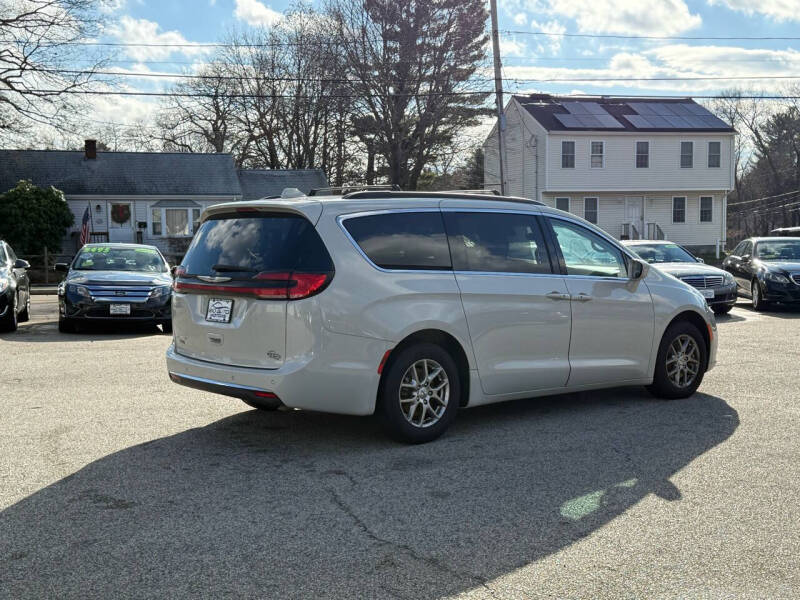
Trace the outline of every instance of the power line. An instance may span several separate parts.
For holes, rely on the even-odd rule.
[[[780,194],[770,196],[766,196],[761,198],[733,203],[729,203],[728,208],[745,204],[751,204],[753,203],[780,197],[800,192],[800,189]]]
[[[778,41],[793,41],[800,40],[799,36],[648,36],[636,35],[602,34],[568,33],[537,31],[503,30],[502,33],[509,34],[576,38],[623,39],[664,40],[723,40]]]

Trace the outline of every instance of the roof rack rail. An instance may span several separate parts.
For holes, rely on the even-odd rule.
[[[358,191],[343,195],[343,198],[350,199],[406,198],[431,198],[468,199],[472,200],[479,199],[530,204],[544,206],[543,202],[523,197],[507,196],[498,195],[488,191],[482,194],[460,190],[449,192],[437,191],[433,192],[427,191],[382,191]]]
[[[500,196],[500,192],[498,190],[476,189],[455,189],[451,190],[435,190],[445,193],[471,194],[482,195],[491,195]]]
[[[380,184],[376,185],[368,184],[354,184],[346,184],[342,186],[317,188],[311,189],[308,196],[344,195],[356,192],[373,190],[378,191],[400,191],[401,189],[397,184]]]

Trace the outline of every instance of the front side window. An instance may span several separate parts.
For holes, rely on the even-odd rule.
[[[446,212],[445,218],[453,259],[454,269],[460,271],[503,273],[522,273],[543,274],[552,273],[548,252],[536,216],[504,213],[468,212]]]
[[[700,223],[711,223],[713,219],[713,197],[700,197]]]
[[[592,141],[590,145],[591,146],[590,163],[591,168],[604,168],[604,142],[600,141]]]
[[[562,141],[561,145],[562,153],[562,168],[575,168],[575,141]]]
[[[343,221],[344,227],[362,250],[373,263],[379,267],[387,269],[416,270],[451,270],[450,255],[441,212],[399,212],[350,218]]]
[[[686,217],[686,197],[673,197],[673,208],[672,212],[673,214],[672,219],[673,223],[685,223]]]
[[[721,147],[721,143],[718,141],[708,142],[708,168],[720,168]]]
[[[693,168],[693,142],[681,142],[681,146],[680,163],[681,168]]]
[[[556,219],[550,219],[550,223],[553,229],[565,263],[568,275],[574,275],[621,278],[628,277],[622,252],[600,236],[579,225]]]
[[[555,207],[559,210],[566,211],[564,212],[569,212],[570,208],[570,197],[560,197],[555,199]]]
[[[752,255],[753,244],[749,241],[745,241],[742,246],[741,250],[741,254],[738,256],[748,256]]]
[[[636,168],[649,168],[649,142],[645,141],[636,142],[636,159],[635,157]]]
[[[594,197],[584,198],[584,218],[591,223],[597,224],[598,220],[598,198]]]

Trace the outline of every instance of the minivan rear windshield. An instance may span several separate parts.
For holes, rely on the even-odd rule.
[[[182,264],[182,276],[224,276],[233,279],[251,279],[257,273],[295,272],[333,272],[331,258],[313,225],[302,216],[283,213],[267,213],[243,217],[239,213],[230,215],[219,215],[204,222],[196,234]]]

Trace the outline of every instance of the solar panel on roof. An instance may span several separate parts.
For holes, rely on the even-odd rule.
[[[588,109],[584,105],[584,103],[578,102],[564,102],[563,105],[569,112],[571,114],[576,115],[589,114]]]
[[[677,128],[692,128],[689,124],[684,118],[677,116],[667,116],[666,119],[672,127]]]
[[[686,105],[687,109],[695,115],[699,116],[703,116],[709,114],[709,111],[701,105],[690,103]]]
[[[576,116],[571,114],[554,114],[555,118],[564,126],[568,128],[579,128],[583,126],[577,121]]]
[[[567,114],[560,113],[553,116],[563,125],[568,128],[590,128],[594,129],[623,128],[624,126],[616,119],[607,112],[599,103],[593,102],[564,102],[563,106],[570,112]]]
[[[608,128],[623,128],[623,126],[617,119],[610,115],[597,115],[598,121],[599,119],[603,127]]]
[[[641,129],[652,128],[652,126],[649,122],[646,117],[639,115],[625,115],[625,118],[635,127]]]
[[[578,121],[585,127],[589,127],[594,128],[601,127],[600,121],[596,117],[592,115],[577,115]]]

